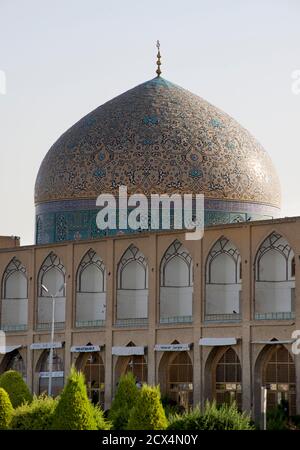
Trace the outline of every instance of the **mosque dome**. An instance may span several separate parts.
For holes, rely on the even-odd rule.
[[[98,234],[94,223],[96,211],[96,199],[102,192],[118,195],[119,185],[126,185],[129,193],[143,193],[147,195],[154,193],[202,193],[205,197],[206,223],[220,223],[278,216],[280,205],[280,187],[279,180],[269,155],[249,132],[228,115],[198,96],[158,76],[122,94],[100,106],[81,119],[61,136],[48,151],[39,170],[35,187],[35,200],[37,216],[37,244],[69,239],[94,237]]]

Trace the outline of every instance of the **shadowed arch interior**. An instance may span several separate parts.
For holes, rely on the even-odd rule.
[[[162,394],[166,396],[167,400],[182,407],[185,410],[189,409],[193,403],[193,364],[190,356],[187,351],[171,352],[166,351],[162,356],[159,363],[158,374],[158,378]],[[172,344],[178,344],[178,341],[173,341]]]
[[[9,370],[13,370],[18,372],[22,375],[23,379],[26,379],[26,368],[24,360],[21,355],[19,351],[17,349],[5,355],[0,365],[0,373],[2,373]]]
[[[52,395],[55,396],[59,395],[64,386],[64,362],[62,357],[57,349],[53,349],[52,370]],[[39,394],[46,393],[48,392],[49,380],[49,364],[50,350],[44,350],[41,355],[36,365],[36,371],[39,378]]]
[[[99,351],[95,352],[86,352],[80,353],[76,361],[76,368],[81,371],[84,375],[87,388],[87,392],[89,398],[93,404],[100,404],[103,408],[104,406],[105,380],[105,368],[104,364],[103,359]]]
[[[129,372],[133,374],[139,386],[143,383],[148,383],[148,372],[147,355],[131,355],[129,356],[118,356],[115,367],[115,380],[117,385],[119,380],[121,376]],[[131,342],[126,346],[131,347],[135,347],[135,343]]]

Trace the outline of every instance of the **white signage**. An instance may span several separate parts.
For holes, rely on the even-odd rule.
[[[50,343],[52,342],[49,342],[45,343],[34,343],[30,345],[30,349],[33,350],[45,349],[58,348],[62,348],[62,342],[56,342]]]
[[[84,346],[72,346],[70,350],[72,353],[91,352],[95,352],[100,351],[100,346],[98,345],[86,345]]]
[[[199,342],[199,345],[202,346],[219,346],[236,345],[237,343],[237,338],[230,337],[228,338],[201,338]]]
[[[123,356],[140,355],[144,355],[144,347],[133,346],[129,347],[125,346],[124,347],[120,346],[116,346],[112,347],[112,355]]]
[[[64,372],[62,371],[54,371],[53,370],[51,378],[52,377],[53,378],[59,378],[64,377]],[[39,375],[40,378],[49,378],[51,372],[40,372]]]
[[[174,352],[181,351],[189,351],[190,349],[190,344],[156,344],[154,348],[155,351],[176,351]]]

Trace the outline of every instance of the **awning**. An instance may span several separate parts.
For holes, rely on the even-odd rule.
[[[139,355],[144,355],[145,353],[145,347],[137,346],[128,346],[130,347],[124,346],[116,346],[112,347],[112,355],[122,356]]]
[[[176,351],[174,352],[181,351],[189,351],[191,346],[190,344],[156,344],[154,348],[155,351]]]
[[[95,352],[100,351],[100,346],[98,345],[86,345],[84,346],[72,346],[70,350],[73,353],[92,352]]]
[[[201,338],[199,341],[199,345],[202,346],[221,346],[236,345],[237,343],[237,338],[230,337],[228,338]]]
[[[7,345],[9,346],[0,346],[0,354],[6,354],[11,352],[22,347],[22,345],[9,345],[11,346]]]
[[[33,343],[30,345],[30,349],[33,350],[45,349],[58,348],[62,348],[63,344],[62,342],[52,342],[54,343],[48,342],[39,342],[37,343]]]
[[[289,339],[285,340],[263,340],[253,341],[250,343],[255,344],[275,345],[278,344],[290,344],[296,341],[296,339]]]

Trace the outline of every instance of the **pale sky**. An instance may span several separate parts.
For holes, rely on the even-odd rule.
[[[282,188],[282,216],[300,215],[300,204],[298,184],[300,180],[300,96],[292,92],[292,72],[300,68],[300,0],[294,0],[143,0],[0,0],[0,72],[6,76],[6,95],[0,94],[0,235],[16,235],[21,237],[21,244],[32,244],[34,239],[34,205],[33,194],[35,179],[40,163],[50,147],[66,129],[91,110],[117,95],[155,76],[156,40],[161,40],[162,67],[163,77],[199,95],[231,115],[257,138],[269,153],[279,174]]]

